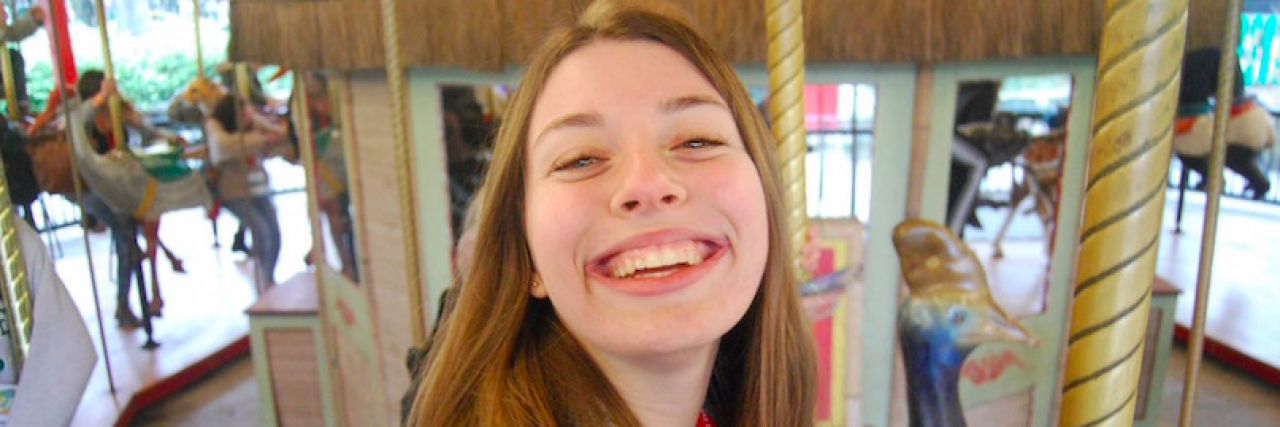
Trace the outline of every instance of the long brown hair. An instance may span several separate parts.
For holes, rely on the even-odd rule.
[[[421,426],[596,425],[637,426],[641,424],[596,364],[556,316],[550,302],[528,295],[535,272],[525,231],[525,163],[530,114],[549,75],[566,56],[597,40],[652,40],[672,48],[697,67],[726,100],[762,181],[769,220],[769,251],[760,289],[743,318],[720,341],[704,408],[720,426],[804,426],[813,424],[816,366],[812,341],[800,310],[796,279],[791,270],[793,253],[786,237],[782,187],[771,136],[730,64],[682,18],[663,7],[598,0],[581,13],[574,24],[552,33],[534,54],[504,116],[508,118],[498,130],[492,164],[486,176],[482,213],[471,270],[459,293],[455,309],[442,326],[408,423]]]

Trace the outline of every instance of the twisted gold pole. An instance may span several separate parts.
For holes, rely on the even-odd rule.
[[[0,163],[0,230],[4,230],[0,237],[0,261],[3,273],[3,289],[0,289],[0,298],[3,302],[5,325],[13,349],[12,353],[13,371],[21,374],[29,348],[33,320],[31,294],[18,239],[14,225],[13,207],[10,203],[9,186],[4,174],[4,166]],[[8,42],[0,41],[0,74],[2,74],[9,120],[20,121],[11,59],[7,51]],[[0,26],[7,26],[7,22],[0,22]],[[0,7],[6,7],[5,3],[0,1]]]
[[[10,202],[9,186],[4,175],[4,166],[0,163],[0,219],[2,234],[0,238],[0,261],[3,265],[3,288],[0,293],[3,298],[4,318],[12,348],[13,370],[20,375],[30,348],[30,341],[34,319],[30,285],[26,274],[25,263],[21,250],[19,239],[14,222],[22,219],[15,219],[14,210]]]
[[[17,121],[20,119],[15,90],[16,85],[11,58],[8,53],[8,42],[0,39],[0,76],[3,80],[3,87],[5,91],[5,98],[7,102],[7,108],[8,116],[11,121]],[[0,1],[0,7],[8,9],[6,2]],[[9,22],[0,22],[0,25],[7,29]],[[10,13],[9,15],[17,19],[17,14]]]
[[[4,174],[4,166],[0,162],[0,225],[0,262],[3,268],[3,287],[0,291],[3,301],[5,323],[12,346],[13,370],[20,375],[30,348],[30,340],[34,321],[32,296],[20,243],[14,223],[22,220],[15,217],[9,193],[9,186]]]
[[[789,236],[793,251],[798,251],[805,245],[807,238],[807,215],[805,170],[806,138],[803,105],[804,71],[804,50],[802,10],[802,2],[798,0],[766,0],[767,61],[769,74],[769,98],[768,107],[773,132],[778,144],[778,156],[781,166]],[[798,252],[793,265],[794,272],[802,281],[808,279],[808,273],[800,267]]]
[[[1215,116],[1207,179],[1207,200],[1205,209],[1199,269],[1197,281],[1193,319],[1180,413],[1180,426],[1189,427],[1194,422],[1195,403],[1198,392],[1198,376],[1203,354],[1207,305],[1215,248],[1219,209],[1222,190],[1226,143],[1225,136],[1232,100],[1234,78],[1237,65],[1236,51],[1239,20],[1241,16],[1241,0],[1234,0],[1227,9],[1225,31],[1219,67],[1219,78],[1215,102]]]
[[[400,193],[399,201],[404,240],[406,283],[410,300],[411,324],[414,343],[418,347],[425,343],[426,336],[417,240],[418,236],[412,180],[412,155],[408,137],[406,112],[408,107],[406,78],[404,72],[395,0],[381,0],[384,38],[386,50],[387,77],[390,88],[392,105],[391,113],[393,142],[397,156],[396,170]]]
[[[1107,0],[1098,64],[1097,85],[1089,163],[1074,294],[1060,424],[1066,427],[1132,424],[1163,209],[1165,182],[1171,154],[1172,134],[1185,36],[1188,0]]]

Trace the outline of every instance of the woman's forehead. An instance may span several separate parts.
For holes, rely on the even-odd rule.
[[[543,83],[543,89],[532,107],[529,128],[533,136],[540,130],[567,115],[580,114],[605,114],[622,107],[640,107],[657,111],[670,110],[664,106],[679,98],[703,98],[715,100],[717,104],[728,105],[727,101],[700,69],[677,51],[661,43],[645,40],[597,40],[565,56],[562,61],[551,69]]]

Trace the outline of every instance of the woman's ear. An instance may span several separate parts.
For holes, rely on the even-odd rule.
[[[535,272],[529,290],[531,296],[540,299],[546,299],[548,296],[545,284],[543,284],[540,274]]]

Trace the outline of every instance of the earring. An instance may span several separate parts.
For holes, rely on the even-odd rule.
[[[541,285],[540,283],[540,279],[536,278],[534,278],[532,285],[532,287],[536,289],[537,288]]]

